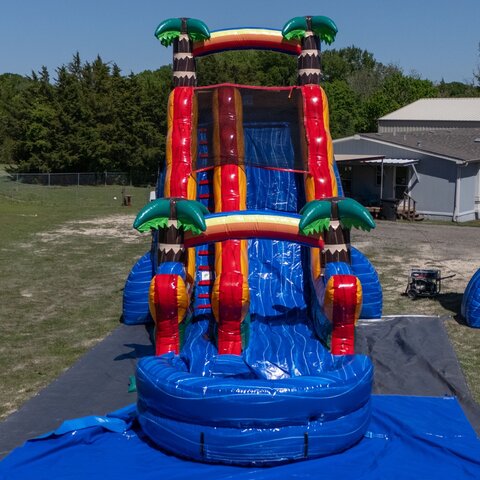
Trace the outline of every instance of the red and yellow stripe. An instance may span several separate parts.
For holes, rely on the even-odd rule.
[[[195,172],[197,149],[197,126],[198,114],[195,94],[193,87],[177,87],[171,92],[168,103],[168,129],[166,147],[166,174],[164,192],[164,196],[196,200],[196,183]]]
[[[299,232],[299,227],[300,217],[291,217],[283,215],[267,214],[262,214],[246,212],[238,212],[223,216],[214,216],[205,218],[206,230],[199,235],[188,232],[185,233],[184,243],[186,247],[192,247],[204,244],[224,241],[230,238],[240,239],[261,238],[276,240],[284,240],[314,247],[323,248],[323,239],[319,233],[306,236]]]
[[[213,179],[215,212],[246,210],[246,177],[244,167],[243,119],[241,97],[238,89],[232,86],[224,86],[215,90],[213,98],[213,145],[215,165]],[[247,245],[246,240],[228,240],[215,244],[215,269],[216,277],[212,291],[212,308],[218,324],[218,353],[223,354],[241,354],[242,348],[241,323],[248,312],[249,304]]]
[[[170,352],[179,353],[180,349],[180,341],[178,325],[185,317],[189,302],[186,284],[181,276],[174,274],[158,274],[151,280],[149,295],[149,309],[156,326],[155,333],[155,351],[156,355],[160,355]]]
[[[212,32],[210,39],[193,43],[193,55],[196,57],[218,53],[223,51],[232,50],[254,49],[261,50],[271,50],[293,55],[299,55],[301,52],[301,46],[299,41],[295,40],[285,40],[280,30],[256,28],[241,28],[237,29],[230,29]]]
[[[311,84],[300,87],[302,93],[303,111],[303,122],[305,131],[306,141],[305,189],[307,202],[323,198],[334,197],[338,195],[338,188],[334,170],[333,144],[329,130],[329,122],[328,101],[324,90],[318,85]],[[312,274],[314,279],[321,275],[320,251],[316,249],[311,251],[311,260]]]
[[[353,275],[333,275],[328,281],[325,289],[324,308],[327,318],[331,321],[333,326],[331,344],[331,353],[337,355],[347,355],[354,354],[354,340],[355,326],[359,318],[362,304],[362,288],[359,279]]]
[[[177,87],[170,93],[168,104],[168,128],[166,146],[166,172],[164,190],[164,196],[196,200],[197,194],[196,169],[198,109],[194,87]],[[187,252],[187,283],[192,286],[195,275],[195,251],[190,248]]]

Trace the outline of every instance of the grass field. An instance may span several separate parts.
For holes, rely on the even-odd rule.
[[[12,186],[5,177],[0,177],[0,217],[2,221],[0,232],[0,383],[0,418],[6,416],[72,364],[78,357],[117,326],[121,312],[121,298],[124,281],[136,259],[149,247],[148,240],[135,233],[131,227],[135,214],[147,201],[149,189],[128,188],[128,194],[132,195],[133,207],[121,206],[122,186],[94,187],[46,187],[23,185]],[[12,187],[17,188],[12,197]]]
[[[92,187],[46,187],[17,184],[0,175],[0,217],[2,221],[0,232],[0,413],[1,418],[16,410],[23,402],[49,383],[86,351],[102,339],[117,326],[121,312],[122,287],[133,263],[149,248],[149,237],[137,234],[131,227],[135,213],[147,202],[149,189],[127,187],[127,193],[132,196],[133,207],[122,207],[122,186]],[[398,279],[407,257],[415,254],[407,244],[395,244],[385,226],[379,225],[378,234],[362,234],[353,240],[372,258],[380,273],[385,292],[385,314],[409,314],[414,308],[425,314],[453,315],[457,309],[466,278],[477,266],[471,256],[465,264],[451,263],[452,267],[463,271],[465,279],[452,294],[446,294],[443,302],[423,301],[415,304],[398,294],[405,287]],[[477,401],[480,401],[480,384],[475,379],[480,366],[480,332],[461,326],[452,320],[447,327]],[[435,245],[422,244],[422,254],[427,259],[439,260],[451,254]],[[396,236],[403,238],[419,226],[412,224],[399,224],[400,232]],[[446,229],[447,238],[451,230],[431,225],[431,229]]]

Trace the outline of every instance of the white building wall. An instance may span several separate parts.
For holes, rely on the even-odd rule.
[[[459,172],[461,181],[460,184],[460,195],[459,193],[460,202],[458,216],[460,217],[458,221],[474,220],[476,217],[480,203],[477,203],[477,199],[479,184],[479,163],[473,163],[466,166],[459,167]]]

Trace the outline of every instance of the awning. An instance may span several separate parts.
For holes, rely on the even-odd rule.
[[[362,162],[370,160],[380,160],[384,158],[386,158],[382,155],[369,155],[349,154],[335,154],[335,160],[338,162]]]
[[[416,164],[420,161],[416,159],[399,159],[385,158],[382,160],[368,160],[360,163],[365,163],[370,164],[379,165],[383,163],[384,165],[405,166],[414,165]]]
[[[387,158],[383,156],[362,155],[346,154],[335,154],[335,159],[339,164],[358,165],[381,165],[381,164],[389,166],[406,166],[418,164],[419,160],[417,159],[407,159],[391,158]]]
[[[336,161],[339,165],[352,166],[359,166],[363,165],[380,166],[381,170],[380,193],[380,199],[383,195],[384,167],[389,166],[411,166],[412,169],[416,177],[417,181],[421,181],[415,166],[419,161],[418,159],[385,158],[385,156],[357,155],[349,154],[339,154],[334,156]]]

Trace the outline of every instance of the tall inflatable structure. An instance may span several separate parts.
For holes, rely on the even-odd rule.
[[[368,211],[355,201],[344,197],[335,162],[329,129],[328,100],[320,84],[320,42],[332,43],[338,30],[333,21],[318,15],[291,19],[281,31],[252,28],[211,32],[202,21],[184,18],[166,20],[159,25],[155,34],[165,47],[173,43],[173,89],[168,102],[168,129],[165,166],[159,178],[158,198],[142,208],[133,226],[142,232],[152,231],[152,249],[133,267],[124,291],[124,323],[155,322],[155,356],[142,359],[137,368],[138,410],[141,427],[155,444],[176,454],[201,461],[245,465],[267,465],[337,453],[357,443],[364,434],[369,420],[373,368],[369,358],[354,353],[354,329],[359,316],[369,318],[381,316],[381,290],[375,270],[361,252],[350,246],[350,228],[372,229],[375,225]],[[195,58],[227,50],[248,48],[273,50],[298,56],[298,85],[285,88],[223,84],[197,88]]]

